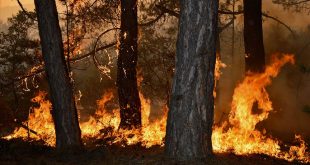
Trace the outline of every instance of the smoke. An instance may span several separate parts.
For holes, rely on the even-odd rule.
[[[272,85],[267,88],[274,108],[276,112],[271,114],[268,120],[261,123],[259,127],[267,128],[267,132],[278,138],[286,141],[290,141],[294,138],[294,134],[300,134],[304,136],[309,143],[310,139],[310,127],[308,126],[310,119],[310,115],[308,106],[310,106],[310,57],[307,52],[310,52],[310,18],[309,11],[296,12],[292,11],[284,10],[283,6],[273,4],[272,1],[263,1],[263,12],[280,20],[286,24],[294,31],[294,36],[289,30],[272,19],[264,18],[264,41],[267,58],[267,64],[269,56],[275,52],[295,54],[296,64],[284,67],[278,77],[274,79]],[[164,27],[159,21],[160,27],[152,27],[144,32],[141,32],[144,40],[144,49],[140,48],[139,64],[143,71],[144,82],[142,82],[142,93],[152,100],[151,120],[162,115],[162,107],[167,103],[166,90],[165,88],[171,84],[170,75],[166,77],[164,75],[173,71],[167,64],[174,66],[175,37],[177,32],[177,21],[173,19],[172,23],[165,22]],[[234,88],[244,77],[244,57],[243,34],[243,16],[237,16],[235,29],[234,50],[231,50],[232,44],[232,29],[228,28],[221,33],[221,60],[228,66],[222,70],[222,75],[218,87],[215,114],[215,122],[218,123],[227,120]],[[92,64],[85,64],[85,66],[91,65],[80,71],[75,71],[75,81],[76,89],[81,91],[82,95],[81,100],[81,116],[86,116],[85,120],[96,111],[96,101],[109,89],[113,88],[116,94],[115,78],[116,80],[116,63],[114,60],[114,68],[111,68],[111,72],[112,80],[102,76]],[[12,8],[4,7],[4,3],[0,4],[0,19],[4,20],[20,8],[14,5],[14,11]],[[155,77],[153,70],[148,70],[149,66],[161,67],[163,64],[163,73],[157,73],[161,79],[154,81]],[[170,58],[163,59],[166,63],[161,62],[158,58],[164,55]],[[25,1],[25,7],[30,10],[33,10],[33,5],[27,5]],[[170,36],[162,35],[166,30]],[[160,65],[156,63],[150,63],[156,60],[160,62]],[[155,40],[153,36],[157,36],[160,39]],[[160,99],[154,97],[153,95],[159,96]],[[117,97],[114,102],[117,104]],[[104,56],[104,53],[98,55]],[[154,70],[158,72],[159,68]]]
[[[291,53],[295,55],[296,65],[286,65],[281,71],[278,77],[274,78],[272,84],[267,89],[269,93],[275,112],[271,113],[268,119],[259,124],[258,129],[266,128],[267,133],[272,135],[284,141],[292,141],[295,134],[301,134],[309,144],[310,138],[310,127],[308,126],[310,119],[309,107],[310,105],[310,57],[308,53],[310,50],[310,18],[309,11],[296,12],[292,10],[284,10],[283,6],[274,4],[270,1],[263,1],[263,12],[280,20],[291,28],[294,32],[294,35],[285,27],[274,20],[268,18],[264,18],[264,42],[267,59],[267,65],[272,54],[277,53]],[[223,73],[219,83],[219,93],[216,104],[215,121],[217,123],[222,122],[227,119],[230,110],[230,106],[233,90],[238,83],[244,78],[244,58],[242,24],[243,19],[241,15],[241,19],[237,19],[237,25],[235,35],[235,48],[233,57],[231,47],[232,40],[231,38],[232,30],[227,28],[221,35],[221,56],[222,60],[228,67],[222,70]]]

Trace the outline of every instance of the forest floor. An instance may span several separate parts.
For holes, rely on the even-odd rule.
[[[147,149],[137,145],[135,146],[130,146],[122,147],[115,145],[86,145],[85,150],[79,152],[67,154],[62,154],[57,152],[51,147],[44,146],[38,142],[26,142],[20,139],[10,140],[11,141],[0,139],[0,165],[5,164],[9,165],[20,164],[25,165],[29,164],[34,165],[38,164],[41,165],[47,165],[54,164],[58,165],[67,164],[78,165],[89,164],[97,165],[131,164],[152,164],[156,165],[167,164],[177,165],[188,164],[197,164],[220,165],[283,165],[300,164],[297,162],[289,162],[262,155],[237,156],[233,154],[217,154],[212,158],[205,160],[199,160],[187,162],[178,162],[165,158],[162,147],[154,147]]]

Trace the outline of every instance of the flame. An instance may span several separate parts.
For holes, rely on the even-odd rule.
[[[98,108],[94,116],[91,116],[87,122],[82,122],[80,125],[83,139],[93,138],[114,139],[108,143],[112,144],[117,143],[131,145],[140,143],[144,147],[148,148],[155,145],[163,146],[163,139],[165,135],[166,123],[166,115],[163,115],[161,118],[151,122],[149,119],[151,108],[150,104],[151,100],[147,99],[139,92],[140,96],[142,108],[142,128],[133,130],[117,130],[120,123],[120,118],[119,109],[114,109],[110,111],[105,108],[106,103],[110,101],[114,98],[113,92],[110,90],[105,93],[101,99],[97,101]],[[50,113],[51,107],[51,103],[47,100],[45,92],[40,91],[37,96],[32,99],[32,102],[39,104],[40,106],[36,108],[33,108],[33,113],[30,113],[28,120],[23,124],[36,133],[30,132],[24,127],[19,127],[10,135],[5,137],[6,139],[19,138],[37,140],[43,140],[47,145],[54,146],[55,144],[55,132],[52,117]],[[165,112],[168,110],[165,106]]]
[[[216,58],[215,70],[214,74],[215,76],[215,80],[217,81],[219,80],[222,73],[221,70],[222,68],[226,68],[228,66],[220,60],[220,55],[218,54],[217,53]]]
[[[235,89],[231,106],[232,108],[229,116],[229,120],[220,126],[215,126],[213,132],[212,138],[214,151],[218,153],[231,152],[238,155],[257,154],[264,154],[287,160],[289,161],[298,160],[302,162],[310,162],[309,154],[305,152],[306,145],[299,135],[295,137],[301,142],[301,146],[292,146],[289,152],[281,151],[280,142],[281,141],[266,135],[266,130],[260,131],[256,129],[256,125],[260,122],[267,119],[270,112],[273,110],[271,102],[265,86],[271,85],[271,79],[277,76],[282,66],[283,66],[287,63],[294,63],[294,59],[293,55],[284,55],[283,57],[273,56],[272,63],[271,65],[267,66],[264,73],[249,73],[239,85]],[[253,112],[253,108],[256,103],[259,110],[257,113]]]
[[[217,53],[216,56],[215,71],[214,70],[215,84],[215,88],[214,86],[213,95],[215,99],[216,97],[216,90],[218,83],[219,80],[222,74],[221,70],[222,68],[226,68],[227,65],[220,60],[220,54]]]
[[[50,112],[52,106],[51,104],[46,97],[48,93],[41,91],[39,91],[37,95],[31,100],[33,103],[37,103],[40,107],[33,107],[30,109],[30,113],[26,122],[22,123],[25,126],[23,127],[16,128],[12,134],[5,137],[7,139],[18,138],[37,140],[42,140],[47,144],[53,146],[55,145],[55,133],[53,121]],[[28,127],[29,129],[26,128]]]
[[[307,145],[300,135],[296,135],[295,139],[298,145],[288,146],[286,144],[287,150],[282,148],[282,141],[267,135],[265,130],[261,131],[255,128],[259,122],[268,119],[269,113],[273,111],[272,104],[265,86],[271,85],[271,79],[277,76],[282,66],[288,63],[294,63],[294,59],[293,55],[285,55],[281,58],[274,56],[270,65],[266,67],[265,72],[261,73],[248,73],[242,82],[235,88],[228,121],[218,126],[214,126],[213,131],[212,140],[214,152],[219,153],[233,153],[237,155],[259,154],[263,154],[290,161],[297,161],[305,163],[310,163],[310,155],[307,151]],[[95,114],[89,118],[87,122],[80,123],[82,134],[84,140],[89,138],[104,139],[110,144],[119,144],[122,146],[140,144],[147,148],[157,145],[164,146],[164,141],[168,107],[162,107],[165,113],[156,120],[150,122],[151,101],[145,98],[143,94],[139,93],[142,107],[142,129],[126,130],[119,129],[120,119],[120,113],[118,108],[110,109],[106,108],[107,103],[114,99],[113,90],[108,90],[97,102],[97,109]],[[51,115],[50,116],[51,103],[47,100],[45,92],[39,92],[37,96],[32,99],[32,102],[39,104],[39,107],[33,108],[33,112],[29,116],[28,121],[24,123],[32,130],[36,132],[36,134],[30,132],[23,127],[17,129],[10,135],[4,138],[8,139],[20,137],[26,140],[29,138],[37,140],[42,139],[49,145],[55,146],[55,133]],[[220,77],[220,66],[225,68],[224,64],[218,61],[216,65],[216,77]],[[139,87],[143,79],[140,75],[138,81]],[[259,109],[254,113],[253,109]]]
[[[150,122],[149,118],[151,109],[151,100],[147,99],[139,92],[141,102],[142,114],[142,129],[126,130],[119,129],[120,119],[119,109],[115,109],[110,112],[104,108],[107,102],[113,99],[113,95],[112,91],[108,91],[97,103],[98,107],[95,117],[91,117],[89,121],[81,124],[82,133],[83,137],[88,137],[107,138],[113,138],[114,140],[110,142],[110,144],[119,143],[128,145],[132,145],[140,143],[144,147],[148,148],[155,145],[163,146],[163,138],[165,137],[166,121],[166,115],[163,115],[160,119]],[[101,130],[105,131],[107,134],[100,135]],[[167,108],[165,106],[165,112],[167,112]]]

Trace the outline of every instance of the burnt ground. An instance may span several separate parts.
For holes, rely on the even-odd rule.
[[[220,165],[283,165],[300,164],[297,162],[289,162],[262,155],[237,156],[232,154],[216,154],[214,158],[210,158],[206,160],[199,160],[183,162],[178,162],[164,157],[163,148],[158,147],[154,147],[147,149],[137,145],[133,146],[120,147],[119,145],[101,145],[97,144],[89,145],[88,143],[83,151],[67,154],[58,153],[51,147],[44,146],[41,142],[26,142],[20,139],[9,140],[11,141],[0,139],[0,164],[15,165],[13,164],[32,165],[48,165],[53,164],[60,165],[64,164],[81,165],[86,164],[97,165],[106,164],[110,165],[117,164],[152,164],[156,165],[167,164],[177,165],[186,164],[197,164]]]

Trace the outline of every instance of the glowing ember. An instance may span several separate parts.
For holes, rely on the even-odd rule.
[[[260,122],[268,118],[269,113],[273,110],[271,101],[265,87],[271,84],[271,78],[276,77],[282,66],[288,63],[294,63],[294,59],[292,55],[285,55],[280,59],[276,56],[274,56],[272,64],[267,66],[264,73],[256,73],[258,74],[249,73],[241,83],[237,87],[234,92],[231,111],[229,115],[229,121],[224,123],[220,126],[215,126],[214,129],[212,138],[214,151],[219,153],[228,152],[232,152],[238,155],[253,154],[264,154],[288,160],[288,161],[297,160],[304,162],[310,162],[309,153],[305,152],[306,148],[305,144],[299,136],[296,137],[301,143],[301,147],[295,146],[291,147],[290,152],[281,151],[278,139],[266,136],[264,131],[262,132],[256,129],[256,125]],[[259,112],[255,113],[253,111],[253,107],[256,103],[258,106]]]
[[[220,55],[218,53],[216,56],[216,61],[214,74],[215,78],[215,85],[213,93],[213,96],[216,97],[216,90],[218,83],[218,82],[220,78],[222,73],[221,70],[222,68],[226,68],[226,64],[221,61],[220,59]]]

